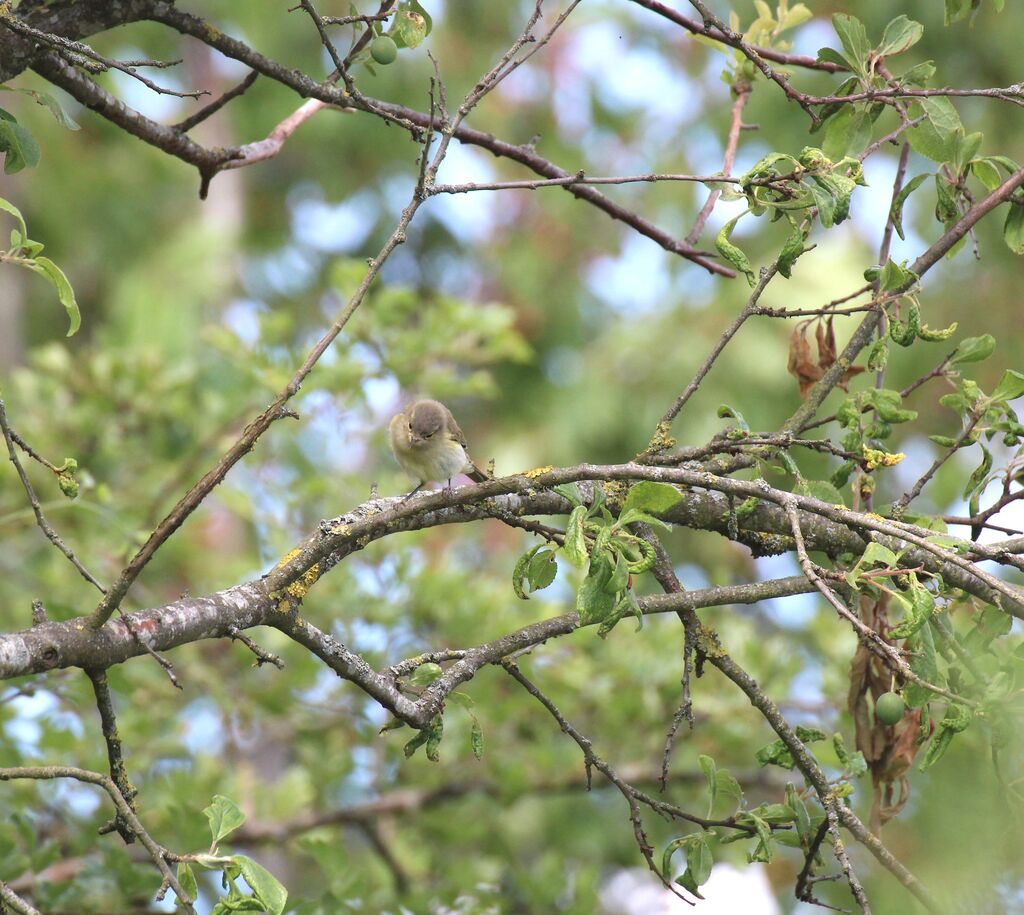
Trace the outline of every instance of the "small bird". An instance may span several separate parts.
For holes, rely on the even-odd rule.
[[[392,418],[389,428],[391,449],[396,459],[406,473],[419,483],[405,498],[410,498],[428,482],[447,480],[449,488],[454,475],[464,473],[476,482],[482,482],[490,478],[471,461],[466,451],[466,438],[446,405],[434,400],[424,399],[413,403]]]

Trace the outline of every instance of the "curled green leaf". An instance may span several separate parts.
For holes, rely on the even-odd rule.
[[[715,243],[716,248],[721,255],[725,259],[740,272],[745,275],[751,288],[757,283],[749,261],[745,253],[729,239],[736,224],[743,214],[740,215],[725,224],[716,238]]]

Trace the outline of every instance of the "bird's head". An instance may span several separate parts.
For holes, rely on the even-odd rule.
[[[444,428],[446,421],[445,411],[443,406],[435,401],[426,400],[417,402],[411,409],[408,416],[408,435],[410,443],[413,447],[421,447],[439,438]]]

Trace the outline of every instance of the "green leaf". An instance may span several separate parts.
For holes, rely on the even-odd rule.
[[[798,835],[802,841],[810,837],[811,828],[810,817],[805,803],[797,794],[792,782],[786,784],[786,802],[794,814],[794,821]]]
[[[908,197],[928,178],[931,173],[925,173],[916,176],[905,185],[897,196],[892,205],[890,213],[890,218],[896,231],[900,238],[905,240],[905,236],[902,224],[902,218],[904,205]]]
[[[616,595],[626,590],[628,584],[630,572],[626,558],[620,551],[616,556],[612,574],[609,579],[605,582],[604,587],[605,591],[610,594]]]
[[[271,915],[282,915],[287,901],[288,895],[287,891],[277,878],[256,861],[244,855],[234,855],[231,860],[240,868],[242,877],[252,890],[254,897],[264,904],[264,910]]]
[[[791,277],[792,267],[804,251],[804,246],[807,235],[806,231],[797,224],[793,229],[780,252],[777,262],[778,272],[787,279]],[[719,407],[719,416],[723,415],[721,411],[725,409],[733,410],[725,405],[724,405]],[[733,411],[732,415],[739,416]]]
[[[5,154],[5,166],[4,170],[6,174],[14,174],[26,167],[33,167],[38,164],[40,157],[40,150],[37,142],[28,130],[14,120],[0,120],[0,153]]]
[[[443,734],[443,719],[439,716],[435,716],[431,726],[427,731],[425,746],[425,754],[430,761],[435,762],[439,761],[439,746],[441,742]]]
[[[688,837],[684,836],[672,840],[667,844],[662,857],[662,874],[666,876],[671,872],[671,860],[675,852],[686,845]]]
[[[846,505],[843,497],[839,490],[830,482],[825,480],[813,480],[801,479],[796,485],[795,490],[798,494],[805,495],[833,505]]]
[[[923,34],[924,29],[922,24],[909,19],[904,15],[900,15],[886,26],[877,54],[880,57],[887,57],[903,53],[919,41]]]
[[[993,459],[992,455],[983,445],[979,443],[983,456],[982,460],[978,467],[973,471],[965,486],[963,494],[963,499],[968,499],[970,495],[984,484],[993,464]]]
[[[796,813],[788,804],[776,803],[770,803],[766,804],[762,804],[752,810],[751,813],[763,819],[770,825],[781,825],[795,821]]]
[[[827,122],[822,142],[823,152],[832,159],[838,159],[844,156],[849,145],[853,122],[855,115],[854,106],[848,103],[842,106]]]
[[[837,732],[833,734],[833,746],[841,767],[845,770],[849,763],[850,759],[850,755],[841,733]]]
[[[245,816],[235,803],[222,795],[215,795],[210,806],[204,809],[203,813],[208,818],[213,844],[215,845],[245,822]]]
[[[586,562],[589,555],[584,530],[584,524],[587,513],[587,507],[580,505],[573,509],[568,521],[562,550],[568,561],[577,567],[582,567]]]
[[[18,208],[5,199],[0,198],[0,210],[9,213],[15,218],[19,225],[22,244],[27,237],[27,227],[23,216]]]
[[[1004,241],[1013,253],[1020,255],[1024,253],[1024,206],[1011,200],[1003,230]]]
[[[909,605],[903,620],[890,631],[891,637],[899,639],[907,638],[921,629],[930,619],[935,606],[934,597],[929,590],[920,584],[912,572],[909,576],[912,582]]]
[[[920,327],[920,312],[918,304],[913,300],[907,313],[907,323],[904,324],[892,314],[889,319],[889,336],[894,342],[903,347],[910,347],[916,338]]]
[[[818,212],[818,216],[822,226],[828,228],[834,224],[835,220],[836,203],[835,198],[828,188],[817,182],[813,182],[808,186]]]
[[[581,626],[601,622],[611,614],[616,602],[615,595],[605,591],[605,584],[612,578],[613,568],[605,553],[592,558],[588,572],[577,594],[576,609],[579,615]]]
[[[867,547],[857,565],[869,566],[877,563],[888,568],[893,568],[897,566],[898,560],[895,554],[892,550],[880,543],[876,542],[871,542]]]
[[[966,729],[973,719],[973,713],[966,706],[950,705],[940,724],[939,729],[928,746],[919,768],[922,772],[932,767],[946,751],[954,735]]]
[[[859,19],[851,15],[840,13],[832,16],[832,23],[843,46],[846,58],[853,66],[855,70],[863,75],[867,73],[867,60],[872,48],[867,36],[866,29]]]
[[[919,276],[902,264],[897,264],[889,258],[883,268],[880,277],[880,291],[885,292],[906,290],[917,284]]]
[[[572,503],[574,507],[582,504],[582,498],[577,482],[573,482],[566,484],[561,484],[553,487],[553,491],[568,499]]]
[[[475,705],[475,702],[469,694],[458,690],[450,692],[447,700],[468,710],[472,709]]]
[[[883,336],[874,342],[869,350],[867,361],[867,366],[870,371],[881,371],[885,369],[888,360],[889,348],[887,339]]]
[[[554,552],[550,550],[541,550],[532,557],[528,565],[527,576],[531,592],[541,590],[551,585],[557,575],[557,565]]]
[[[410,677],[409,681],[412,685],[421,686],[426,686],[435,682],[443,676],[443,670],[439,664],[430,662],[418,666]]]
[[[990,334],[985,334],[981,336],[966,338],[958,345],[956,353],[952,359],[952,364],[958,364],[982,361],[991,355],[996,345],[996,339]]]
[[[403,748],[403,753],[406,758],[411,758],[419,747],[424,745],[427,741],[429,737],[429,729],[424,729],[419,731],[416,735],[405,744]]]
[[[737,246],[731,242],[730,237],[736,224],[744,213],[726,223],[716,237],[715,244],[716,248],[721,255],[740,272],[745,275],[751,288],[756,285],[756,280],[749,261],[745,253]]]
[[[0,86],[0,90],[9,91],[15,91],[31,97],[40,105],[48,109],[59,124],[70,130],[77,131],[81,127],[64,110],[56,99],[48,93],[29,89]]]
[[[945,0],[945,5],[944,24],[948,26],[968,16],[973,8],[977,5],[978,0]]]
[[[543,547],[543,545],[538,545],[533,547],[520,556],[513,570],[512,579],[513,590],[517,597],[524,600],[529,598],[523,587],[523,582],[527,577],[531,560]]]
[[[687,868],[678,881],[683,886],[692,892],[698,887],[706,883],[711,874],[713,866],[713,857],[705,834],[703,832],[696,834],[695,840],[687,844],[686,853]]]
[[[911,670],[924,680],[938,686],[944,686],[945,682],[939,671],[932,632],[933,621],[930,621],[905,641],[905,649],[910,655]],[[901,692],[908,708],[919,708],[927,704],[935,695],[929,691],[913,682],[907,682]]]
[[[715,774],[716,784],[715,793],[718,799],[730,798],[732,802],[728,812],[730,816],[741,806],[743,798],[742,788],[736,778],[727,769],[718,769]]]
[[[958,136],[955,146],[954,170],[957,175],[961,174],[975,157],[983,140],[983,133],[979,132]]]
[[[633,509],[657,515],[667,512],[682,500],[683,496],[675,487],[669,484],[651,481],[641,481],[631,487],[623,506],[623,512]]]
[[[425,34],[429,35],[433,28],[432,18],[426,9],[416,0],[408,0],[399,5],[402,9],[407,8],[411,11],[419,14],[425,21]]]
[[[945,224],[956,220],[960,214],[953,191],[953,185],[941,174],[937,173],[935,177],[936,195],[935,217],[938,222]]]
[[[915,117],[922,113],[927,114],[928,118],[907,132],[908,142],[915,151],[937,162],[946,162],[952,159],[955,149],[954,145],[958,136],[963,130],[958,113],[947,97],[929,97],[919,101],[911,113]],[[915,110],[920,106],[920,111]]]
[[[179,862],[176,875],[178,881],[182,888],[189,896],[191,902],[196,901],[198,896],[198,885],[191,865],[185,862]],[[178,899],[183,905],[187,900]]]
[[[427,36],[427,23],[422,14],[411,8],[403,8],[404,4],[399,9],[395,16],[393,23],[388,33],[396,42],[399,47],[417,48]]]
[[[717,766],[713,758],[702,754],[698,756],[698,761],[708,783],[709,793],[709,816],[717,797],[718,784],[717,781]]]
[[[755,758],[761,766],[772,764],[791,769],[795,766],[795,762],[787,746],[782,740],[778,739],[764,746],[755,753]],[[809,743],[825,740],[827,735],[818,729],[796,726],[796,734],[802,743]]]
[[[996,166],[987,158],[973,160],[970,164],[971,171],[985,186],[987,190],[993,191],[1002,183],[1002,179]]]
[[[867,401],[875,410],[881,420],[888,423],[895,424],[912,421],[918,417],[917,411],[902,408],[902,395],[897,391],[891,389],[873,388],[867,390]]]
[[[618,520],[618,527],[625,527],[634,523],[644,523],[653,525],[666,530],[671,530],[671,524],[646,512],[641,511],[637,509],[630,509],[621,513]]]
[[[43,276],[51,282],[57,291],[60,302],[64,306],[69,318],[69,329],[66,336],[71,336],[79,329],[81,322],[80,313],[73,290],[66,276],[54,262],[45,257],[38,257],[31,261],[24,262],[24,266]]]
[[[716,415],[720,418],[731,418],[736,420],[739,428],[746,432],[750,432],[750,427],[741,412],[729,405],[723,403],[717,408]],[[666,484],[657,484],[661,486]]]
[[[925,324],[921,325],[918,331],[919,338],[928,342],[938,342],[946,340],[950,338],[959,326],[957,321],[944,328],[938,329],[934,329]]]
[[[1024,395],[1024,374],[1013,370],[1006,370],[1002,378],[991,396],[992,401],[1008,401]]]
[[[902,74],[900,80],[905,86],[922,88],[927,86],[935,74],[936,68],[933,62],[928,60],[911,67]]]
[[[748,854],[748,861],[753,862],[769,863],[772,858],[772,836],[770,827],[766,820],[751,811],[742,815],[742,820],[755,827],[758,837],[758,841],[753,851]]]
[[[816,132],[823,124],[828,122],[833,116],[838,116],[851,107],[849,103],[834,102],[821,107],[819,114],[820,123],[811,128],[811,133]],[[860,90],[860,81],[855,75],[845,80],[834,90],[833,95],[837,97],[847,96]],[[823,48],[818,53],[818,59],[824,61],[838,64],[849,70],[853,69],[843,57],[830,48]]]
[[[848,216],[853,192],[857,184],[853,179],[837,174],[824,175],[813,175],[812,194],[819,208],[819,215],[823,226],[828,227],[842,223]],[[830,202],[822,204],[826,194]]]
[[[825,47],[818,50],[817,55],[817,60],[823,62],[836,64],[850,70],[855,69],[848,60],[836,50],[830,47]],[[834,94],[838,95],[843,94],[849,94],[849,92],[844,93],[841,86]]]

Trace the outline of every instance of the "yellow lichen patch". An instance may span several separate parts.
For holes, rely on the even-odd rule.
[[[330,532],[334,535],[345,536],[350,532],[350,526],[346,524],[339,524],[330,528]]]
[[[677,444],[677,440],[671,436],[671,422],[660,422],[657,427],[654,434],[644,453],[658,453],[669,449],[673,447]]]
[[[624,502],[628,493],[629,485],[624,481],[609,481],[604,483],[600,484],[609,502],[616,508],[620,508]]]
[[[522,472],[520,475],[531,479],[552,471],[554,469],[553,465],[547,465]]]
[[[297,548],[286,553],[275,567],[275,569],[280,569],[297,556],[301,554],[302,550]]]
[[[288,585],[285,590],[290,597],[296,600],[302,600],[315,582],[319,579],[321,572],[319,563],[312,566],[307,570],[297,579]]]
[[[715,632],[711,629],[701,624],[699,629],[696,643],[699,650],[706,656],[710,658],[717,658],[726,656],[726,652],[722,647]]]

